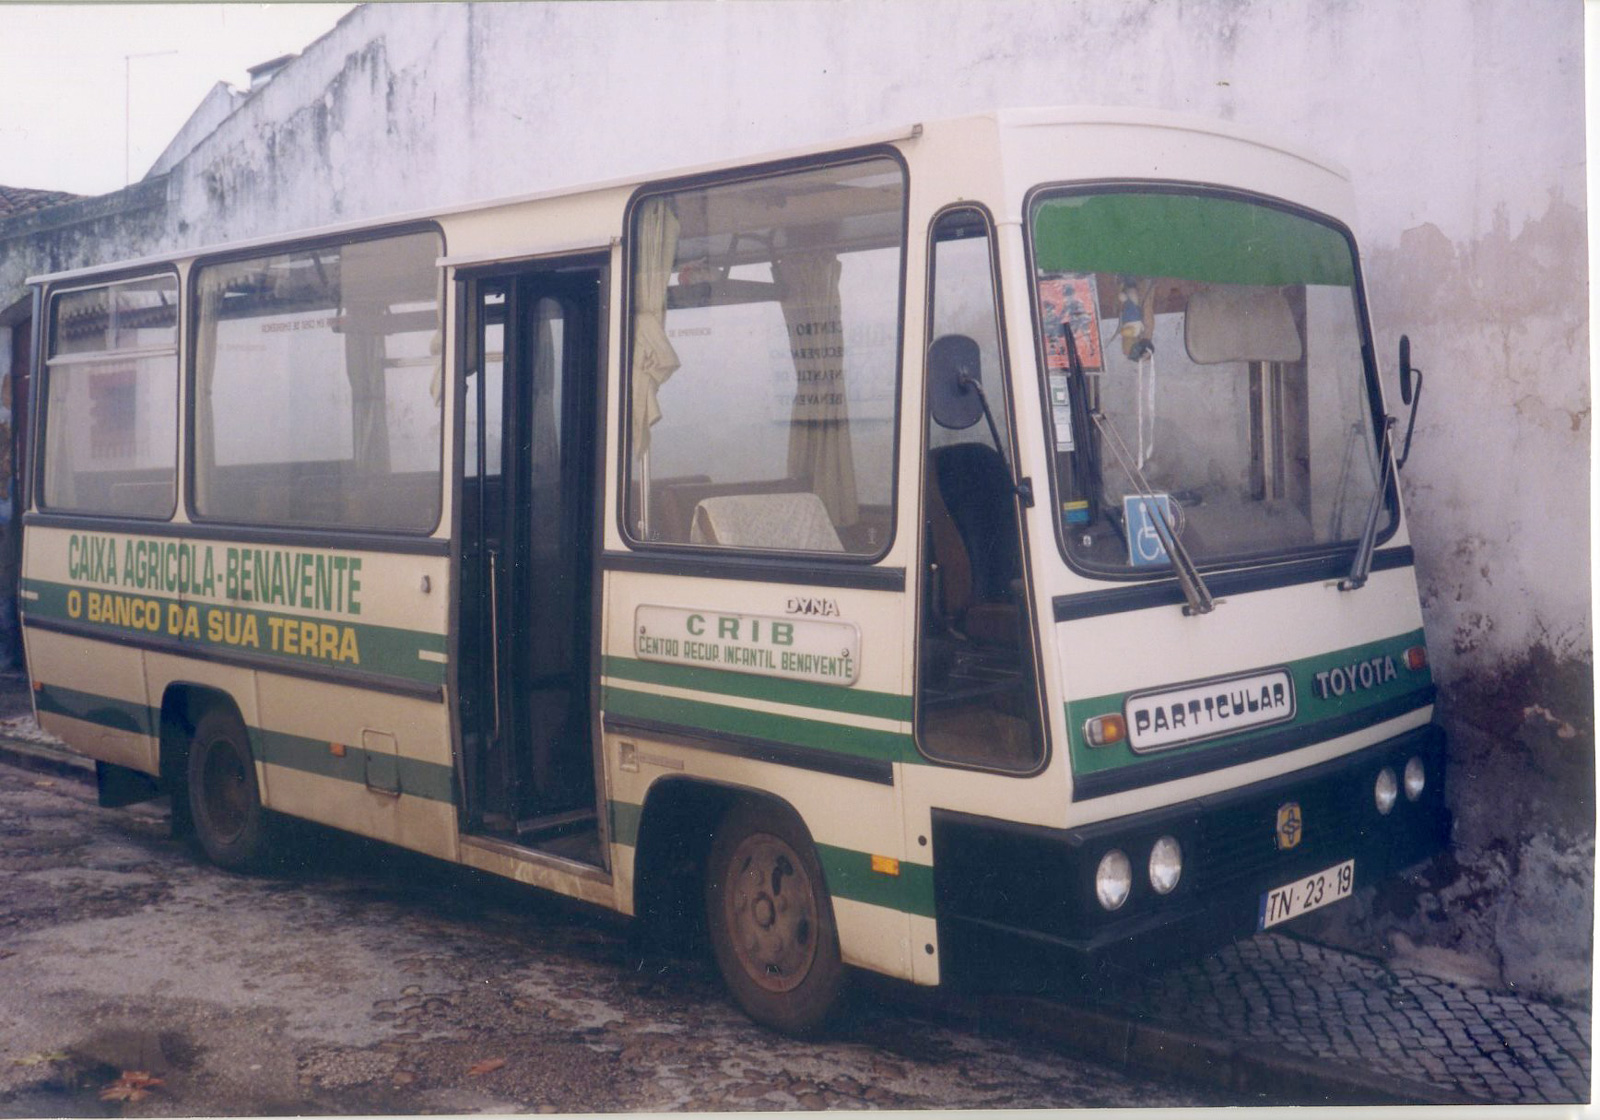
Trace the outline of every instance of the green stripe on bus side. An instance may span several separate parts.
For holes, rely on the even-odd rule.
[[[392,762],[398,768],[400,790],[404,795],[455,804],[453,767],[409,757],[368,751],[358,746],[345,745],[343,757],[333,754],[331,742],[248,726],[246,730],[257,759],[263,763],[365,786],[369,753],[375,755],[380,766]],[[154,737],[159,734],[160,710],[144,704],[112,698],[47,684],[35,691],[39,710],[109,728]]]
[[[700,729],[886,761],[910,762],[919,760],[910,735],[733,707],[715,703],[661,696],[610,685],[603,689],[602,702],[608,715],[643,718],[674,724],[689,730]]]
[[[900,862],[897,876],[872,870],[872,856],[862,851],[819,843],[816,848],[829,892],[836,897],[926,917],[935,917],[933,870],[930,866]],[[613,800],[608,802],[612,843],[637,848],[642,807],[627,802]]]
[[[380,769],[392,765],[398,768],[399,792],[405,795],[451,804],[455,803],[453,767],[409,757],[373,751],[352,745],[343,745],[343,756],[334,754],[329,741],[312,739],[250,727],[251,746],[260,761],[300,772],[361,785],[367,785],[368,767],[374,759]]]
[[[159,712],[142,703],[112,698],[61,687],[49,685],[35,688],[35,701],[40,712],[61,716],[116,730],[154,737],[159,723]]]
[[[910,696],[731,671],[653,662],[614,656],[604,658],[603,670],[607,676],[631,681],[820,709],[836,712],[909,722],[912,717],[913,704]]]
[[[612,800],[608,802],[611,842],[629,847],[637,847],[643,807],[627,802]]]
[[[327,619],[196,600],[186,601],[141,592],[76,586],[31,579],[22,582],[24,615],[72,623],[135,639],[157,638],[214,651],[241,651],[272,658],[289,665],[339,668],[373,672],[427,684],[442,684],[445,676],[445,635],[338,619]],[[270,620],[291,620],[298,623],[324,623],[354,632],[358,661],[288,653],[274,648],[276,633]],[[72,591],[130,598],[156,604],[157,625],[153,630],[93,621],[82,607],[76,614],[69,610],[68,596]],[[253,626],[254,642],[210,640],[213,611],[223,636],[239,639]],[[198,635],[183,636],[183,621],[190,606],[197,611]]]
[[[1296,708],[1293,720],[1193,743],[1136,755],[1126,741],[1109,747],[1089,747],[1084,733],[1087,720],[1110,713],[1123,714],[1128,696],[1184,687],[1182,683],[1169,686],[1156,685],[1123,693],[1069,702],[1065,706],[1074,772],[1079,775],[1101,772],[1227,745],[1243,744],[1294,728],[1317,724],[1417,692],[1431,684],[1431,671],[1411,671],[1405,667],[1403,655],[1408,648],[1424,644],[1423,630],[1416,630],[1382,640],[1249,671],[1264,673],[1287,668],[1295,686]],[[1333,669],[1383,657],[1394,657],[1398,672],[1397,678],[1342,697],[1318,698],[1315,689],[1317,675]]]
[[[929,918],[935,917],[934,877],[932,867],[903,861],[898,862],[898,874],[892,875],[872,870],[872,857],[867,853],[818,843],[817,850],[830,893],[837,897],[870,904]]]

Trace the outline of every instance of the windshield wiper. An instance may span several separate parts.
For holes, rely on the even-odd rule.
[[[1366,583],[1370,572],[1378,531],[1380,514],[1384,505],[1393,470],[1391,433],[1396,421],[1393,416],[1385,416],[1379,451],[1380,461],[1380,477],[1367,511],[1362,530],[1349,574],[1337,585],[1342,592],[1358,589]]]
[[[1165,503],[1158,501],[1118,431],[1101,410],[1087,408],[1087,385],[1070,323],[1064,320],[1062,325],[1065,336],[1070,373],[1073,379],[1072,392],[1084,402],[1085,410],[1134,486],[1166,554],[1186,601],[1185,614],[1196,615],[1210,613],[1215,607],[1215,602],[1186,547],[1182,544],[1170,519]]]

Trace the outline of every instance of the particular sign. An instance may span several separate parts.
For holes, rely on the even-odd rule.
[[[860,633],[855,624],[804,617],[779,617],[641,604],[635,611],[635,652],[638,659],[846,686],[854,684],[859,675]]]
[[[1131,748],[1137,752],[1158,750],[1292,720],[1296,710],[1294,686],[1288,669],[1279,669],[1128,696],[1124,710]]]

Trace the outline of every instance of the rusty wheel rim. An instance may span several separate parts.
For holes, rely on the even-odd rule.
[[[202,805],[211,831],[226,843],[236,839],[245,828],[250,811],[249,775],[246,762],[230,742],[218,741],[208,746],[202,772]]]
[[[735,851],[729,865],[728,888],[724,903],[724,917],[733,948],[745,973],[767,991],[778,993],[791,991],[805,979],[817,954],[818,895],[797,853],[779,837],[760,832],[745,838]]]

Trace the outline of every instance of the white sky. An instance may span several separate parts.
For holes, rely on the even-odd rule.
[[[353,4],[61,4],[25,5],[0,2],[0,184],[94,195],[120,189],[124,184],[125,154],[133,182],[141,178],[216,81],[225,81],[242,90],[248,87],[248,67],[287,53],[297,53],[333,27]]]

